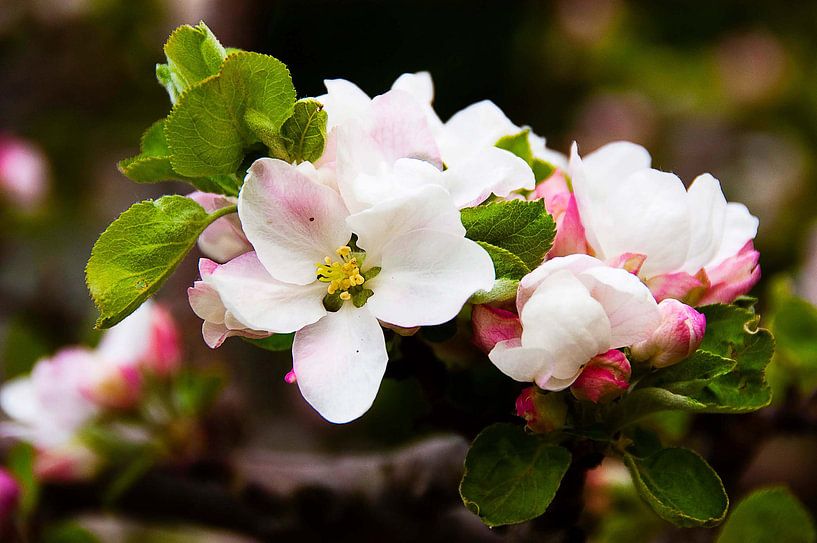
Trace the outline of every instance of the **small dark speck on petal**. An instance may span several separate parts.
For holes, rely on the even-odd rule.
[[[309,220],[311,222],[312,222],[316,219],[314,217],[310,217]]]

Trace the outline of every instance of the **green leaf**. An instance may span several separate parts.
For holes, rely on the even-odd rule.
[[[749,310],[733,305],[715,304],[698,308],[698,310],[706,316],[706,333],[700,348],[708,351],[731,359],[735,347],[742,344],[746,336],[756,329],[760,317]]]
[[[244,159],[245,152],[258,142],[279,130],[281,126],[292,114],[295,101],[295,91],[288,70],[284,64],[271,56],[247,52],[238,52],[227,56],[218,75],[210,77],[193,86],[182,95],[167,120],[165,132],[171,153],[171,162],[174,170],[190,178],[235,173]]]
[[[290,333],[286,334],[274,334],[266,338],[257,339],[243,338],[245,341],[258,347],[270,351],[287,351],[291,349],[294,339],[294,333]]]
[[[40,487],[34,472],[35,451],[33,447],[26,443],[19,443],[11,448],[8,454],[7,461],[8,469],[20,486],[20,495],[19,508],[20,514],[24,517],[28,517],[35,509],[39,500]]]
[[[524,160],[530,165],[534,159],[533,153],[528,138],[530,130],[526,128],[517,134],[505,136],[499,139],[494,146],[511,152]]]
[[[115,325],[131,313],[159,288],[193,246],[201,232],[212,222],[219,217],[235,211],[233,205],[209,215],[199,204],[183,196],[173,195],[135,204],[119,216],[101,235],[93,247],[86,269],[86,281],[92,297],[101,314],[96,327],[105,328]]]
[[[637,490],[644,501],[662,518],[680,527],[711,526],[719,524],[725,517],[728,507],[728,498],[718,475],[700,456],[691,450],[679,448],[666,448],[644,458],[638,458],[630,454],[625,454],[624,459]]]
[[[775,311],[773,328],[777,339],[778,349],[791,361],[799,367],[812,370],[817,370],[817,307],[800,298],[790,296],[779,302]]]
[[[637,383],[636,388],[655,387],[661,387],[670,391],[687,394],[699,391],[713,379],[728,373],[736,367],[736,361],[701,350],[699,350],[685,360],[674,365],[654,371],[643,378]]]
[[[534,158],[531,164],[531,167],[534,173],[535,179],[538,181],[544,180],[550,178],[556,170],[556,167],[552,164],[538,158]]]
[[[526,433],[521,426],[509,424],[495,424],[482,431],[473,442],[465,461],[465,471],[460,487],[460,494],[467,508],[479,515],[484,523],[490,526],[520,523],[542,515],[552,500],[571,461],[571,455],[566,449],[550,444],[540,436]]]
[[[157,79],[167,90],[174,104],[182,93],[195,84],[217,73],[221,64],[226,57],[226,52],[224,48],[206,25],[202,21],[194,27],[187,25],[179,26],[169,37],[164,47],[164,51],[167,58],[167,64],[157,66]]]
[[[461,217],[468,238],[477,241],[482,241],[513,253],[530,269],[534,269],[541,263],[552,244],[556,231],[555,223],[551,216],[546,212],[542,201],[514,201],[496,202],[470,208],[466,208],[461,211]]]
[[[477,241],[488,253],[492,260],[495,268],[495,282],[491,291],[479,291],[470,298],[471,303],[480,304],[509,300],[515,298],[518,287],[519,280],[531,271],[528,267],[519,257],[507,250],[483,241]]]
[[[724,525],[716,543],[815,543],[817,536],[813,519],[800,501],[785,487],[775,487],[755,491],[736,505]]]
[[[616,405],[612,409],[607,419],[607,423],[613,431],[618,430],[643,419],[657,412],[672,410],[691,412],[702,412],[706,410],[707,405],[685,395],[672,392],[663,388],[655,387],[637,388],[629,393]]]
[[[321,103],[313,99],[302,99],[295,103],[293,115],[283,123],[279,134],[273,134],[271,138],[261,138],[273,152],[274,156],[290,162],[316,161],[323,154],[326,138],[326,125],[328,116]]]
[[[505,279],[500,278],[495,280],[493,288],[489,292],[481,291],[476,292],[468,301],[473,304],[483,304],[508,301],[515,299],[518,289],[519,280]]]

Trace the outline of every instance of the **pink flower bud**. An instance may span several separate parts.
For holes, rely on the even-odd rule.
[[[521,337],[522,327],[518,316],[510,311],[486,305],[474,305],[472,312],[473,340],[477,347],[487,353],[491,351],[497,343],[506,340]]]
[[[4,523],[14,512],[18,506],[20,495],[20,485],[7,469],[0,468],[0,524]]]
[[[34,470],[36,478],[44,482],[70,482],[91,479],[97,472],[101,465],[101,460],[91,449],[76,441],[72,441],[58,447],[46,448],[38,448],[35,455]]]
[[[240,255],[253,250],[243,231],[237,214],[231,214],[220,218],[207,227],[198,239],[198,245],[203,254],[218,262],[224,263]],[[234,204],[235,200],[221,195],[196,191],[186,196],[195,201],[209,213]]]
[[[87,384],[82,387],[83,394],[90,400],[100,407],[114,409],[128,409],[134,406],[139,400],[141,396],[142,384],[141,375],[137,367],[131,366],[118,366],[100,361],[98,365],[90,371]]]
[[[631,348],[631,354],[634,359],[640,361],[647,361],[652,365],[659,368],[672,365],[683,360],[695,352],[702,342],[706,327],[706,317],[694,309],[674,299],[665,299],[660,302],[658,306],[662,321],[649,339],[635,344]]]
[[[0,136],[0,195],[4,195],[12,203],[27,211],[33,210],[39,206],[46,195],[48,180],[48,166],[44,154],[34,145],[24,140],[8,136]]]
[[[181,349],[181,341],[177,327],[170,313],[163,307],[157,304],[152,308],[150,338],[150,347],[141,363],[146,369],[159,376],[166,377],[175,374],[180,368],[182,356]]]
[[[525,420],[528,428],[537,433],[545,433],[560,429],[564,426],[567,414],[567,406],[561,394],[545,393],[534,385],[523,390],[516,400],[516,414]]]
[[[584,228],[581,221],[575,196],[570,192],[564,173],[560,170],[556,170],[550,177],[539,183],[531,194],[529,199],[543,199],[546,209],[556,221],[557,233],[547,257],[550,258],[572,254],[588,252]]]
[[[631,371],[630,363],[621,351],[613,349],[597,356],[590,360],[571,387],[571,392],[577,399],[597,403],[606,403],[618,397],[628,388]]]

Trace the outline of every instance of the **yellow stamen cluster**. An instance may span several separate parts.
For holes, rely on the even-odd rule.
[[[341,291],[339,297],[343,300],[347,300],[351,299],[351,294],[347,291],[354,286],[362,285],[366,280],[361,273],[357,262],[357,258],[351,256],[352,249],[348,246],[343,246],[336,249],[336,254],[340,257],[340,261],[336,261],[327,256],[323,264],[319,263],[316,264],[318,281],[328,283],[327,290],[329,295],[335,294],[336,292]]]

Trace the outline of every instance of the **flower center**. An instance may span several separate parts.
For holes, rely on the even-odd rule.
[[[353,250],[348,246],[341,246],[336,250],[336,254],[340,259],[336,260],[328,256],[325,259],[323,264],[317,262],[316,267],[317,277],[320,282],[328,283],[327,292],[330,296],[339,292],[339,298],[345,301],[351,299],[351,295],[349,291],[353,287],[362,285],[365,281],[365,277],[361,274],[357,258],[351,255]]]

